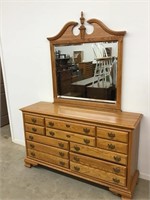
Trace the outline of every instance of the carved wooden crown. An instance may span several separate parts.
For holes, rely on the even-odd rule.
[[[83,15],[83,11],[82,10],[80,20],[80,25],[79,29],[80,33],[79,35],[75,35],[73,34],[73,30],[79,23],[77,22],[72,21],[67,23],[57,35],[53,37],[47,38],[49,41],[53,41],[58,40],[63,42],[67,44],[67,42],[70,38],[72,41],[72,42],[76,42],[76,40],[83,40],[83,41],[87,39],[92,41],[99,40],[103,40],[107,38],[107,40],[114,40],[115,38],[115,36],[124,36],[126,32],[124,31],[114,31],[108,28],[104,23],[97,19],[93,19],[87,20],[87,24],[88,23],[93,26],[93,31],[91,34],[87,34],[85,24],[85,19]]]

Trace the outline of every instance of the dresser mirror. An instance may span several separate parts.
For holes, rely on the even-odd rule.
[[[54,98],[55,102],[81,106],[83,107],[100,108],[117,110],[121,110],[121,83],[122,61],[123,35],[124,36],[126,31],[113,31],[111,30],[99,20],[95,19],[91,19],[86,22],[83,16],[83,12],[81,12],[80,23],[74,22],[68,22],[57,35],[53,37],[47,38],[50,42],[53,80]],[[93,32],[88,35],[88,25],[93,26]],[[79,31],[79,34],[74,34],[74,29],[78,27]]]

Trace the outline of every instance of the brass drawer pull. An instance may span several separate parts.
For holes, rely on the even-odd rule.
[[[59,152],[59,155],[62,157],[64,157],[64,153],[63,152]]]
[[[35,147],[34,144],[30,144],[30,147],[33,148]]]
[[[108,137],[112,139],[114,139],[115,135],[115,133],[109,132],[108,133]]]
[[[31,156],[35,157],[35,153],[33,152],[31,152]]]
[[[56,134],[52,131],[51,131],[48,133],[52,136],[54,136]]]
[[[116,173],[120,173],[120,169],[118,168],[113,168],[114,172]]]
[[[70,128],[70,125],[68,124],[65,125],[67,126],[65,127]]]
[[[59,162],[61,166],[64,166],[65,164],[65,162],[61,161]]]
[[[120,180],[116,178],[113,178],[113,182],[118,183],[116,184],[120,183]]]
[[[58,143],[59,147],[63,148],[64,146],[64,144],[62,143]]]
[[[69,138],[72,136],[68,134],[67,133],[66,137]]]
[[[88,139],[84,139],[85,144],[89,144],[90,142],[90,140]]]
[[[74,146],[74,149],[77,151],[81,150],[80,149],[80,147],[76,146]]]
[[[33,118],[30,120],[34,123],[36,123],[38,121],[34,118]]]
[[[34,139],[34,137],[30,135],[29,134],[29,139],[32,140]]]
[[[73,159],[77,162],[81,161],[80,160],[76,155]]]
[[[76,166],[74,166],[75,171],[80,171],[80,167]]]
[[[87,128],[83,128],[84,133],[88,134],[90,131],[91,130]]]
[[[118,162],[121,161],[121,157],[119,156],[114,156],[114,160]]]
[[[37,130],[34,126],[32,129],[33,132],[36,132]]]
[[[49,124],[48,122],[49,126],[53,127],[54,126],[54,122],[49,122]]]
[[[114,148],[115,150],[115,145],[112,144],[108,144],[108,148],[113,150]]]

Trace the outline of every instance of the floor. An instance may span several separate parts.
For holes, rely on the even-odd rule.
[[[0,137],[0,200],[120,200],[121,198],[115,195],[109,191],[103,188],[96,185],[91,184],[87,182],[72,178],[63,174],[52,171],[47,168],[41,167],[36,167],[28,168],[24,166],[25,148],[24,146],[19,145],[12,143],[10,135],[9,125],[5,127],[1,128]],[[150,182],[145,180],[139,179],[139,183],[136,187],[133,200],[146,200],[150,199],[149,189],[150,185]]]

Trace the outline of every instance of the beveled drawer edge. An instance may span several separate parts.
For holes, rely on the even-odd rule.
[[[52,117],[54,116],[46,116],[45,114],[45,120],[48,119],[52,119],[62,121],[60,122],[70,123],[84,125],[97,127],[96,126],[94,122],[88,122],[83,120],[79,120],[77,119],[73,120],[72,118],[68,118],[62,117],[60,118],[56,116]]]
[[[111,125],[107,124],[109,125],[104,124],[100,124],[102,123],[96,125],[96,129],[101,128],[104,129],[102,128],[107,129],[111,129],[115,131],[118,131],[130,133],[131,131],[131,129],[125,128],[115,125]],[[98,130],[96,130],[96,131],[97,131]]]
[[[34,116],[41,117],[45,118],[45,115],[43,114],[33,112],[29,112],[23,111],[23,115],[30,115]]]

